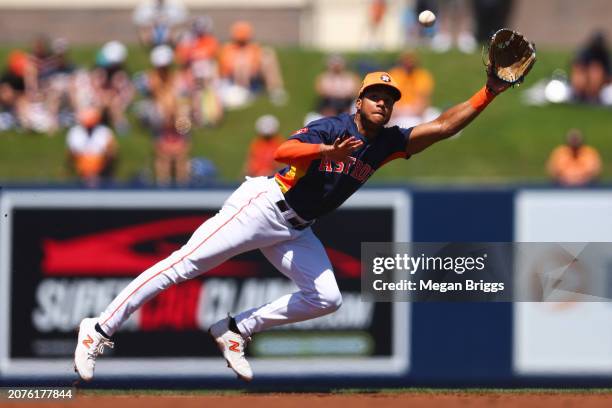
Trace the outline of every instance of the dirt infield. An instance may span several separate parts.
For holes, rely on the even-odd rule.
[[[216,395],[186,395],[182,396],[152,395],[139,395],[135,394],[111,396],[78,395],[74,401],[39,403],[30,403],[21,402],[0,404],[4,407],[22,407],[31,406],[40,408],[85,406],[99,408],[117,408],[122,407],[145,408],[159,408],[163,407],[182,408],[210,407],[239,408],[314,407],[330,408],[335,407],[365,408],[450,407],[510,407],[531,408],[554,407],[607,408],[612,407],[612,393],[584,393],[552,392],[548,393],[528,392],[483,392],[403,393],[385,393],[365,394],[359,393],[341,394],[256,394]]]

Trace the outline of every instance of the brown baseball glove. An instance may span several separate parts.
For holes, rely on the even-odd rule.
[[[535,45],[531,43],[519,32],[504,28],[497,31],[491,38],[483,54],[484,61],[487,67],[487,73],[495,76],[505,82],[512,84],[520,84],[536,62],[536,56]]]

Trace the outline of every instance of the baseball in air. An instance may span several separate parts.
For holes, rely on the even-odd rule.
[[[419,14],[418,19],[420,23],[421,24],[426,27],[430,27],[431,26],[435,23],[436,17],[434,13],[432,11],[428,10],[424,10]]]

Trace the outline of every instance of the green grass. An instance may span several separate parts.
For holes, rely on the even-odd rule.
[[[612,181],[612,166],[605,166],[612,160],[612,139],[609,134],[610,110],[583,106],[528,107],[521,104],[520,95],[524,88],[510,90],[491,104],[483,114],[458,137],[438,144],[407,162],[397,162],[382,169],[373,177],[374,182],[447,183],[494,183],[541,182],[547,179],[544,164],[552,148],[561,142],[567,129],[577,127],[583,130],[589,143],[600,150],[604,164],[603,181]],[[313,108],[315,101],[313,82],[316,75],[324,66],[325,55],[314,50],[279,49],[279,57],[290,98],[288,105],[275,107],[265,98],[260,98],[251,106],[243,110],[228,112],[221,126],[214,129],[198,129],[193,136],[193,156],[209,157],[219,169],[222,182],[234,182],[240,180],[248,144],[253,135],[254,122],[259,115],[271,112],[280,118],[282,132],[287,135],[301,127],[306,112]],[[34,134],[0,133],[0,181],[65,181],[70,177],[64,167],[65,143],[64,132],[51,137]],[[483,84],[484,74],[480,54],[466,55],[458,53],[439,54],[423,51],[421,57],[423,65],[432,71],[437,81],[433,103],[444,108],[467,99]],[[151,140],[146,130],[139,127],[133,120],[131,136],[120,138],[120,160],[118,168],[118,179],[125,181],[150,168],[152,160]],[[571,52],[539,49],[537,62],[524,87],[528,87],[543,77],[548,77],[556,67],[566,68]],[[364,60],[372,64],[390,64],[396,54],[383,53],[374,55],[352,54],[347,57],[354,66],[357,60]],[[133,73],[147,67],[147,55],[141,50],[133,47],[130,51],[129,67]],[[90,66],[96,49],[87,47],[73,50],[74,60]],[[9,49],[0,48],[0,60],[4,60]]]

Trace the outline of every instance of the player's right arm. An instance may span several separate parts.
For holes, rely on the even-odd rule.
[[[351,153],[362,146],[363,142],[352,136],[344,139],[338,138],[330,145],[322,143],[308,143],[295,139],[289,140],[280,145],[275,154],[274,160],[288,164],[292,164],[299,162],[309,161],[325,157],[338,162],[347,160]]]
[[[410,140],[406,148],[407,155],[412,155],[420,152],[424,150],[435,143],[445,139],[454,135],[464,128],[475,119],[494,98],[498,94],[506,90],[510,85],[491,75],[488,78],[486,86],[468,100],[453,107],[444,112],[437,118],[430,122],[421,124],[414,127],[410,135]]]

